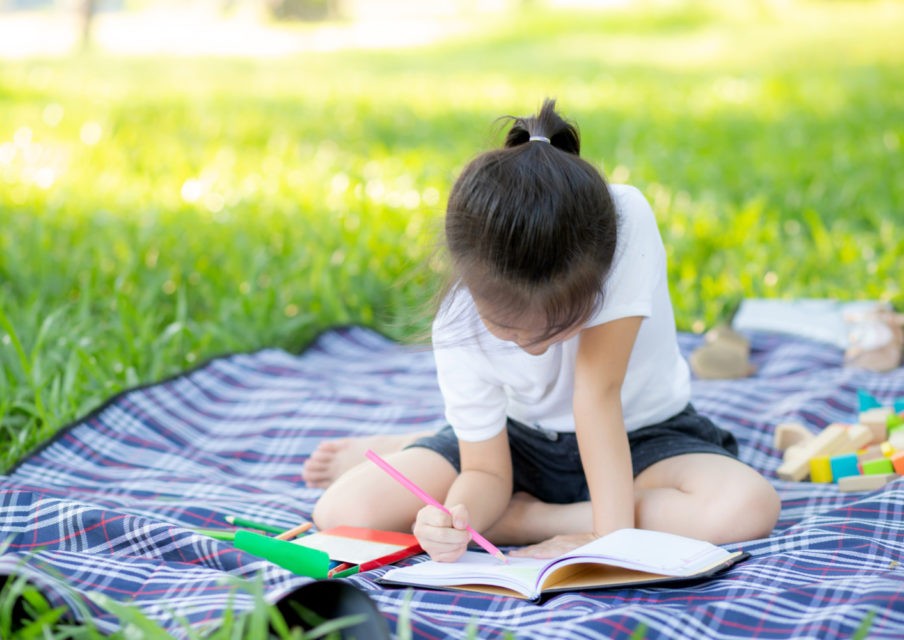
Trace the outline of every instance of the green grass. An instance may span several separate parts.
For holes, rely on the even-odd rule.
[[[430,321],[423,308],[437,282],[432,256],[447,191],[459,168],[477,152],[499,142],[493,120],[500,114],[530,112],[551,95],[583,131],[585,157],[601,166],[612,180],[640,186],[654,206],[670,255],[670,277],[679,328],[700,331],[717,322],[744,296],[879,298],[903,307],[904,197],[901,115],[904,111],[904,7],[894,3],[744,3],[742,11],[699,1],[664,10],[642,2],[632,9],[587,14],[525,11],[501,18],[486,18],[468,34],[419,50],[341,51],[274,60],[82,57],[2,62],[0,76],[0,472],[63,426],[122,388],[159,379],[227,351],[273,346],[296,350],[321,329],[339,323],[366,323],[402,340],[418,334]]]
[[[437,277],[428,266],[448,187],[461,166],[477,152],[499,142],[493,123],[499,114],[531,112],[548,95],[581,126],[585,154],[614,180],[638,185],[654,205],[670,254],[670,276],[679,327],[699,331],[718,321],[744,296],[878,298],[901,304],[904,202],[901,114],[904,110],[904,49],[897,45],[904,9],[891,3],[832,3],[728,13],[716,3],[588,14],[527,12],[475,26],[471,34],[418,50],[319,53],[277,60],[80,57],[3,63],[0,79],[0,470],[8,466],[64,424],[123,387],[158,379],[219,353],[274,345],[296,350],[323,327],[348,322],[370,324],[402,340],[425,328],[428,318],[419,302],[429,299]]]
[[[87,606],[80,606],[79,614],[84,623],[74,623],[65,606],[53,607],[39,589],[20,576],[0,583],[0,638],[7,640],[33,640],[41,638],[53,638],[57,640],[101,640],[108,637],[114,640],[165,640],[172,637],[165,629],[137,608],[98,593],[86,594],[92,602],[118,619],[120,630],[110,634],[102,632],[92,620]],[[190,640],[314,640],[340,640],[343,629],[366,621],[363,614],[344,616],[330,621],[296,602],[289,602],[284,611],[267,603],[262,577],[252,581],[231,579],[234,592],[242,591],[250,595],[254,604],[248,611],[237,614],[230,608],[216,625],[194,626],[183,618],[177,618],[178,624]],[[291,625],[302,619],[307,629]]]

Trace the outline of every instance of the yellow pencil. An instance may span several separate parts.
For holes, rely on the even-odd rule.
[[[293,528],[276,535],[275,538],[281,540],[290,540],[311,529],[314,525],[310,522],[305,522]]]

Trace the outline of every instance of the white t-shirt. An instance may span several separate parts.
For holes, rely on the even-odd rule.
[[[511,343],[496,338],[484,327],[469,292],[463,288],[443,304],[432,328],[439,385],[444,398],[446,418],[462,441],[488,440],[505,428],[507,416],[533,427],[562,432],[574,431],[573,399],[574,375],[579,335],[554,344],[541,356],[530,355]],[[618,238],[613,263],[603,289],[603,304],[584,327],[591,327],[625,317],[643,317],[628,365],[621,392],[623,415],[627,431],[658,423],[682,410],[690,400],[690,369],[679,351],[673,311],[668,290],[665,249],[652,210],[643,195],[634,186],[610,185],[618,220]]]

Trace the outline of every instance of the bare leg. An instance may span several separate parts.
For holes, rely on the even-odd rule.
[[[728,457],[714,454],[688,454],[667,459],[653,465],[640,474],[635,481],[636,508],[635,518],[641,528],[665,531],[702,539],[718,544],[745,541],[768,536],[775,525],[781,508],[780,499],[768,480],[747,465]]]
[[[302,472],[302,477],[308,487],[317,488],[327,488],[340,476],[364,460],[364,452],[371,449],[381,455],[386,455],[400,451],[415,440],[432,433],[428,431],[409,434],[376,435],[335,439],[322,441],[304,464]]]
[[[425,504],[381,469],[368,460],[341,475],[325,492],[314,507],[313,520],[320,530],[341,525],[410,532],[418,512]],[[456,470],[444,457],[429,449],[418,447],[385,455],[387,461],[440,502],[444,501],[448,491],[457,476]]]
[[[751,468],[729,457],[711,454],[688,454],[664,460],[648,468],[635,479],[635,527],[665,531],[711,541],[717,544],[742,541],[768,536],[777,521],[780,508],[778,496],[767,480]],[[556,535],[584,533],[592,530],[591,503],[555,504],[544,503],[527,494],[515,494],[503,516],[486,532],[488,538],[499,545],[523,545],[539,543]]]

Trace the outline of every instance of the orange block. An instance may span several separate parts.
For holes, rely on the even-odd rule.
[[[900,475],[904,475],[904,452],[898,452],[891,457],[891,460],[894,467],[896,473]]]

